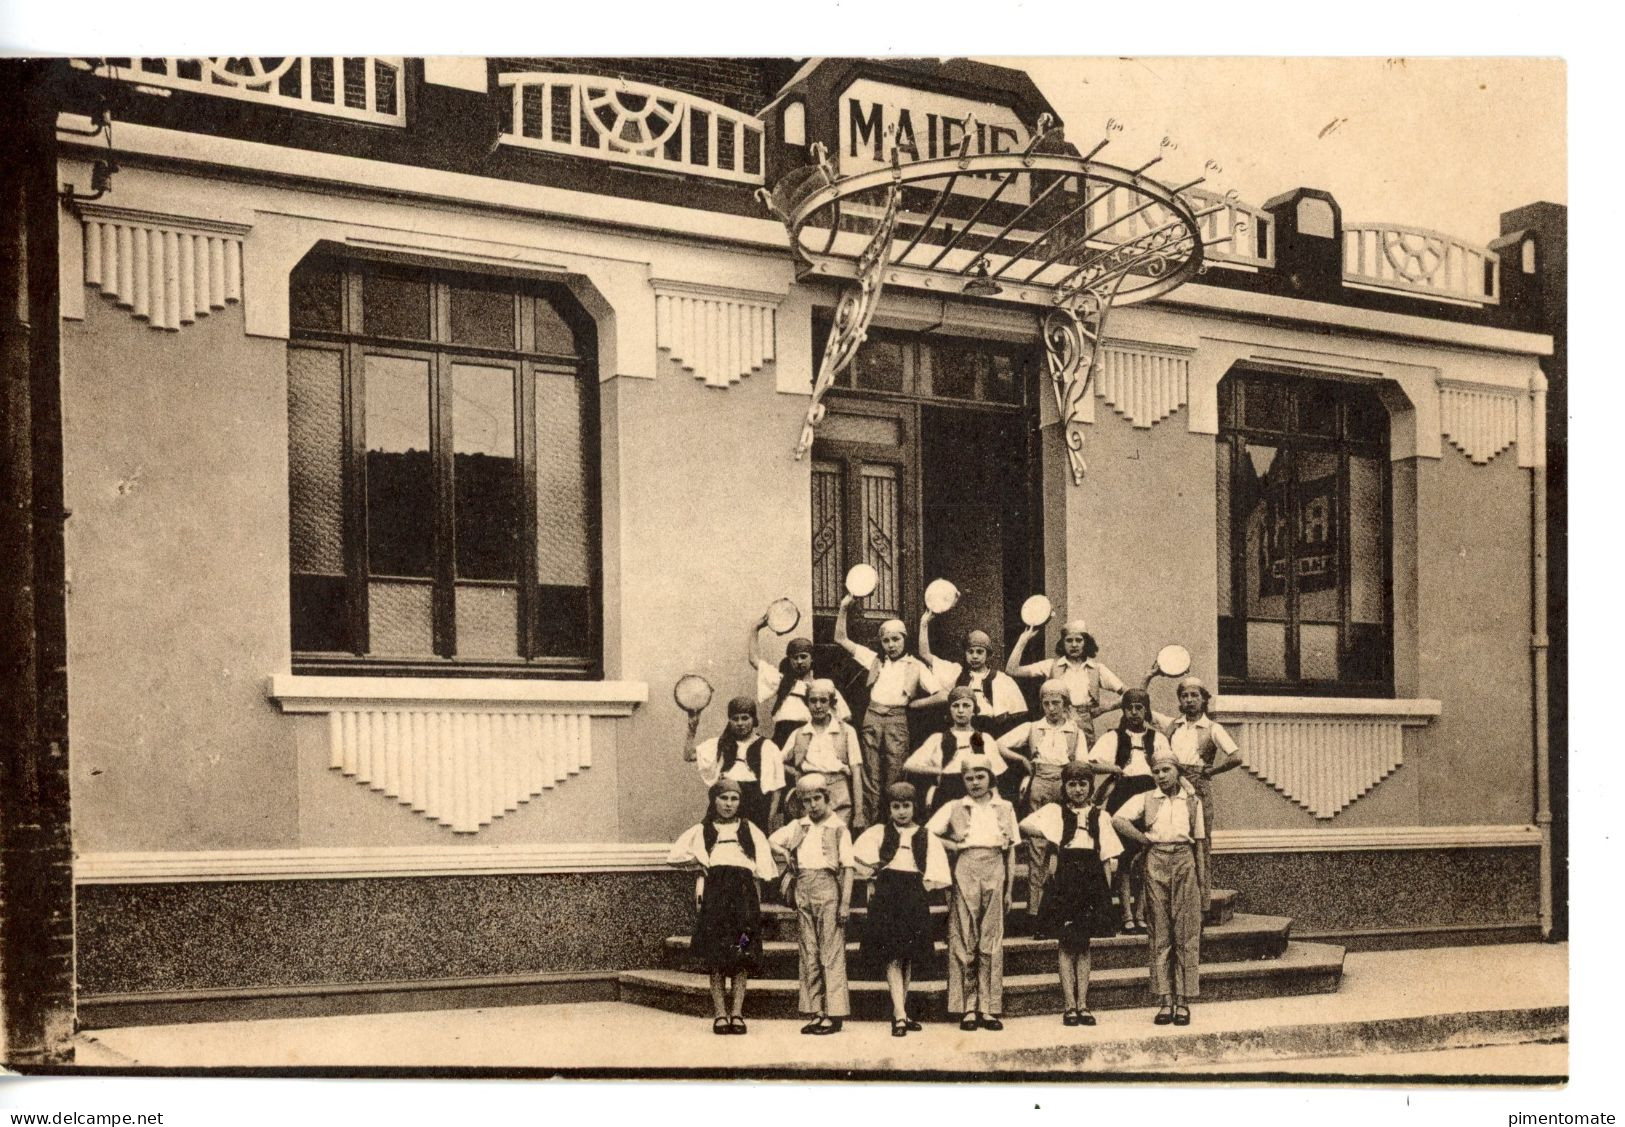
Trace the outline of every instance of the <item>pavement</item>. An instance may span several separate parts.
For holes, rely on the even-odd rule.
[[[1097,1027],[1064,1027],[1057,1016],[1010,1018],[1002,1032],[961,1033],[955,1025],[935,1024],[905,1038],[892,1038],[885,1022],[853,1022],[834,1037],[801,1036],[798,1021],[753,1020],[747,1037],[714,1037],[708,1020],[613,1002],[132,1027],[89,1031],[77,1038],[77,1063],[96,1070],[169,1069],[333,1070],[351,1072],[405,1069],[643,1075],[938,1076],[998,1073],[1009,1075],[1134,1074],[1471,1077],[1558,1081],[1567,1075],[1568,949],[1561,943],[1350,953],[1337,994],[1198,1004],[1189,1028],[1154,1027],[1151,1008],[1099,1012]]]

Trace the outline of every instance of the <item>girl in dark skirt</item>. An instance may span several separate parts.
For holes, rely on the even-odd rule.
[[[709,808],[703,821],[682,834],[667,859],[670,864],[699,868],[695,886],[696,922],[692,935],[692,952],[709,973],[714,1012],[714,1034],[746,1034],[742,1011],[749,975],[757,969],[761,935],[759,881],[775,879],[777,872],[767,840],[758,827],[739,816],[741,786],[735,779],[723,777],[708,789]]]
[[[1103,815],[1101,807],[1092,803],[1095,776],[1087,764],[1071,761],[1062,770],[1063,802],[1046,804],[1020,823],[1023,835],[1048,844],[1058,857],[1055,873],[1048,884],[1036,921],[1038,935],[1058,941],[1059,976],[1065,1005],[1063,1023],[1069,1026],[1097,1024],[1086,1004],[1091,966],[1090,940],[1116,934],[1110,893],[1103,864],[1123,852],[1110,818]]]
[[[854,845],[854,858],[863,877],[872,880],[862,950],[865,960],[884,967],[894,1013],[891,1033],[898,1038],[922,1028],[907,1013],[907,997],[913,970],[934,956],[928,892],[947,887],[951,879],[946,852],[939,838],[914,823],[917,796],[915,786],[900,781],[887,788],[888,822],[867,828]]]
[[[1167,738],[1150,724],[1151,712],[1149,693],[1142,689],[1129,689],[1121,695],[1122,718],[1118,727],[1103,734],[1094,744],[1089,754],[1089,761],[1095,775],[1112,775],[1095,801],[1113,815],[1134,796],[1154,788],[1150,764],[1155,753],[1169,751]],[[1125,934],[1146,934],[1146,926],[1143,919],[1143,867],[1136,862],[1140,855],[1139,846],[1129,841],[1117,863],[1115,879]]]

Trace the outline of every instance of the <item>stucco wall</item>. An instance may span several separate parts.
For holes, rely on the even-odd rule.
[[[291,847],[297,841],[293,730],[264,698],[264,677],[287,668],[288,618],[285,349],[280,342],[244,337],[239,308],[227,307],[178,332],[157,331],[92,292],[83,322],[64,322],[62,336],[67,529],[70,715],[75,836],[78,851]]]

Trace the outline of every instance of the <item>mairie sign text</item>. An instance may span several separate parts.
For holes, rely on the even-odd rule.
[[[888,165],[894,144],[900,161],[909,162],[957,155],[967,136],[966,118],[970,120],[968,155],[1018,153],[1026,149],[1030,134],[1009,108],[945,95],[909,90],[860,78],[847,88],[841,99],[839,119],[839,166],[845,176]],[[1021,177],[1002,197],[1013,203],[1025,203],[1026,177]],[[967,178],[960,183],[967,192],[984,195],[990,190],[988,180]]]

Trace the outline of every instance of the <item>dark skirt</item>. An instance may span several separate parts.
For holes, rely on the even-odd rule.
[[[893,960],[909,961],[917,969],[923,967],[933,954],[932,924],[927,893],[920,873],[883,869],[878,872],[869,905],[861,949],[865,962],[881,967]]]
[[[1116,934],[1111,897],[1097,852],[1091,849],[1060,849],[1056,871],[1046,887],[1036,921],[1037,934],[1042,937],[1056,939],[1063,951],[1077,955],[1089,949],[1089,939],[1109,937]]]
[[[732,974],[739,972],[754,973],[757,969],[761,935],[759,891],[754,871],[731,865],[717,865],[707,871],[702,902],[692,936],[692,949],[695,956],[708,971]]]

